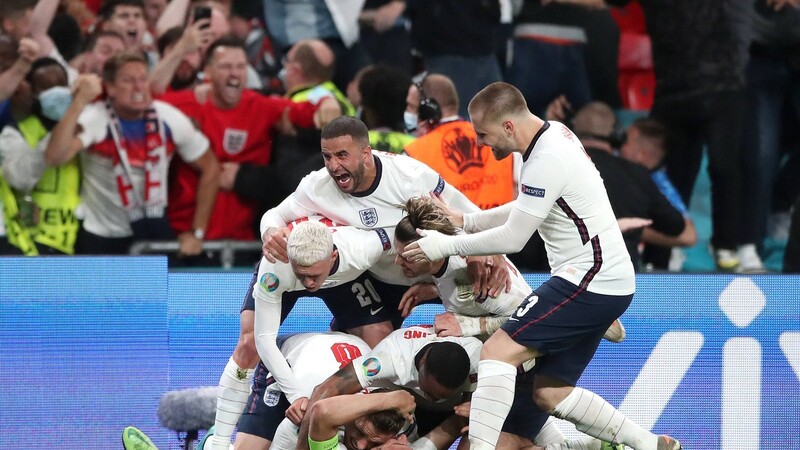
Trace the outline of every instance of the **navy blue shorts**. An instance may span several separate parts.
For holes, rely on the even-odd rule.
[[[408,286],[395,285],[382,282],[376,279],[366,271],[354,281],[330,288],[321,289],[313,293],[302,291],[287,292],[282,295],[282,322],[300,297],[316,297],[321,298],[333,315],[334,321],[331,328],[335,331],[344,331],[351,328],[387,321],[391,321],[396,329],[402,325],[403,320],[398,309],[399,303]],[[255,310],[255,300],[253,294],[254,287],[256,283],[260,262],[255,266],[249,287],[240,311]]]
[[[550,416],[547,412],[540,410],[533,400],[533,385],[531,379],[522,375],[517,377],[514,400],[510,411],[503,425],[502,430],[504,432],[527,438],[534,442],[536,437]]]
[[[270,388],[275,382],[273,378],[268,376],[268,370],[260,361],[253,378],[253,386],[244,411],[239,420],[237,427],[238,431],[263,438],[272,441],[278,426],[285,417],[286,411],[291,404],[282,392]]]
[[[536,349],[544,355],[536,359],[535,374],[548,376],[562,381],[574,386],[591,360],[606,330],[629,306],[633,295],[616,296],[591,293],[559,277],[552,277],[535,290],[519,307],[501,328],[518,343],[527,347]]]

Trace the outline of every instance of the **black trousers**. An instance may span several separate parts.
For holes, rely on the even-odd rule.
[[[711,243],[715,248],[734,249],[742,243],[742,226],[743,170],[741,154],[741,139],[744,128],[745,97],[743,91],[724,91],[686,96],[667,96],[657,97],[650,116],[660,121],[668,128],[667,154],[665,159],[668,175],[686,204],[690,204],[692,192],[700,168],[704,147],[708,153],[708,171],[711,184],[712,216],[713,221]]]

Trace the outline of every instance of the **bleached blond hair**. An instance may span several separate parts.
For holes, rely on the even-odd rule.
[[[289,260],[300,266],[307,267],[331,257],[333,246],[332,234],[326,225],[316,221],[306,221],[295,225],[290,234],[287,245],[287,251]]]

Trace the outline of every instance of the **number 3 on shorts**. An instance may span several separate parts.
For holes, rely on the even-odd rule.
[[[535,294],[531,294],[519,308],[516,312],[516,317],[522,317],[538,302],[538,298]]]

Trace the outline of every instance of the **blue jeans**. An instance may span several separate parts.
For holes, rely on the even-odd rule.
[[[747,101],[747,116],[748,132],[743,140],[746,146],[742,154],[745,170],[745,178],[748,182],[743,200],[744,216],[743,231],[744,241],[762,245],[766,234],[767,219],[773,204],[773,195],[776,177],[782,156],[781,139],[784,109],[788,102],[796,111],[800,111],[800,74],[789,66],[787,57],[753,51],[747,71],[748,82]]]
[[[592,99],[586,64],[586,46],[581,44],[567,45],[560,45],[524,38],[516,38],[514,42],[512,63],[507,72],[507,81],[518,88],[524,96],[531,111],[538,116],[543,117],[548,104],[558,96],[564,94],[572,106],[574,112]]]

